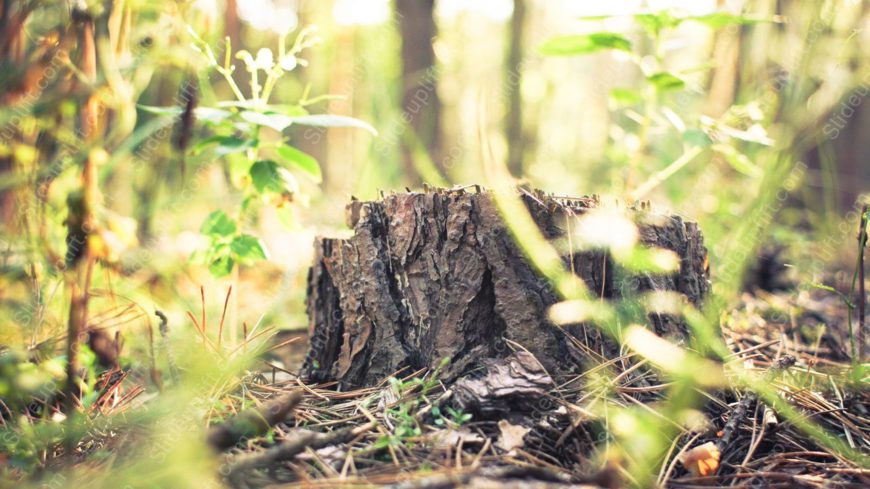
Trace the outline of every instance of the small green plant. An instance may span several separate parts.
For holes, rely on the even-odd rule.
[[[59,407],[61,400],[59,389],[66,381],[65,366],[67,360],[65,356],[57,356],[37,362],[26,350],[5,350],[0,352],[0,396],[3,406],[4,416],[9,416],[4,424],[0,438],[0,453],[11,454],[8,465],[14,469],[29,472],[37,469],[42,461],[42,453],[67,440],[78,440],[81,436],[81,426],[69,426],[59,423],[65,417],[60,415]],[[82,345],[79,354],[79,365],[85,373],[78,378],[76,393],[85,412],[92,412],[105,393],[100,376],[106,370],[99,365],[96,354],[86,345]]]
[[[285,131],[293,125],[328,127],[357,127],[378,134],[372,126],[352,117],[309,113],[308,107],[332,96],[309,98],[309,87],[296,104],[280,105],[269,104],[270,98],[280,79],[308,62],[300,54],[321,42],[312,27],[301,30],[293,44],[288,47],[286,33],[280,37],[277,54],[263,47],[254,55],[244,49],[236,52],[234,57],[242,61],[250,77],[250,95],[246,96],[233,78],[234,70],[232,48],[229,38],[225,40],[224,57],[220,63],[212,48],[189,27],[195,49],[203,54],[209,66],[223,77],[234,95],[236,100],[221,101],[212,107],[197,107],[192,109],[196,118],[208,127],[213,134],[193,145],[189,151],[195,156],[208,151],[226,164],[231,183],[242,193],[241,202],[231,211],[220,209],[211,213],[201,227],[201,233],[208,239],[209,247],[193,258],[207,265],[213,276],[220,277],[232,274],[239,265],[249,265],[270,256],[260,237],[242,230],[247,216],[254,215],[262,203],[274,206],[281,221],[289,227],[293,224],[292,203],[303,200],[294,171],[319,184],[322,179],[321,168],[316,159],[292,145]],[[184,112],[181,108],[142,107],[154,113],[180,115]],[[273,131],[269,138],[265,137],[264,131]]]
[[[377,446],[381,448],[388,446],[397,446],[413,443],[409,440],[424,434],[418,417],[420,410],[427,406],[431,406],[430,411],[435,418],[435,422],[440,426],[444,424],[443,417],[438,406],[433,403],[426,395],[439,385],[439,375],[442,369],[449,364],[449,358],[444,358],[430,374],[422,378],[414,378],[403,381],[393,378],[389,379],[390,388],[389,392],[399,400],[398,405],[387,409],[385,415],[393,421],[394,427],[391,433],[378,440]],[[470,415],[464,415],[448,408],[455,419],[459,418],[466,422],[470,419]]]
[[[637,14],[630,16],[642,29],[652,46],[649,53],[640,52],[627,37],[620,33],[610,32],[558,36],[550,39],[539,47],[540,53],[550,56],[568,56],[587,55],[607,50],[618,52],[637,66],[642,75],[639,88],[615,88],[610,93],[611,105],[621,110],[630,129],[624,131],[618,126],[612,134],[621,134],[621,140],[614,141],[610,157],[627,170],[617,181],[616,188],[623,187],[626,197],[631,201],[639,200],[686,166],[706,149],[710,149],[721,156],[739,173],[755,178],[761,177],[761,170],[733,144],[724,144],[725,138],[751,143],[771,144],[760,125],[750,121],[751,131],[727,126],[722,122],[702,117],[697,121],[685,122],[678,112],[680,103],[667,95],[687,90],[686,77],[693,73],[710,69],[712,65],[704,65],[676,71],[669,70],[665,57],[665,41],[669,33],[685,22],[701,23],[716,30],[728,26],[752,24],[766,21],[757,18],[720,12],[703,15],[682,15],[669,10],[655,12]],[[650,155],[652,134],[670,132],[678,137],[671,141],[681,147],[681,155],[666,167],[658,171],[643,173],[643,169],[653,167],[653,163],[646,161]],[[583,17],[591,21],[607,19],[612,16]],[[660,130],[653,125],[670,126],[670,130]],[[620,148],[631,148],[628,152]]]
[[[405,402],[401,402],[398,406],[387,410],[387,415],[394,420],[395,424],[391,434],[388,437],[389,444],[394,446],[405,443],[411,438],[422,436],[422,429],[418,420],[416,419],[415,414],[420,403],[420,398],[415,396]],[[407,382],[403,383],[392,377],[390,381],[391,388],[400,396],[407,395],[407,392],[420,384],[413,382]],[[425,396],[421,392],[420,397]]]
[[[853,363],[855,367],[856,378],[860,379],[863,375],[863,368],[859,368],[863,365],[864,355],[866,304],[864,256],[868,241],[868,221],[870,221],[870,215],[867,204],[864,204],[860,217],[858,240],[858,254],[856,266],[854,271],[850,289],[850,297],[854,297],[857,284],[858,296],[857,304],[858,314],[858,332],[856,336],[853,332],[852,323],[852,309],[849,310],[849,330]]]
[[[862,364],[861,344],[864,340],[861,334],[863,327],[864,308],[861,303],[867,300],[862,285],[864,281],[864,264],[863,257],[868,241],[868,215],[866,205],[861,213],[858,240],[858,251],[857,260],[848,294],[842,292],[831,286],[823,284],[810,284],[811,287],[833,293],[839,297],[847,310],[846,318],[848,327],[851,357],[857,372]],[[852,318],[857,308],[859,312],[858,327],[859,334],[856,336]],[[856,296],[856,287],[858,290],[857,301],[853,302],[852,298]]]
[[[449,417],[449,419],[444,416],[439,406],[433,406],[431,412],[435,419],[434,420],[435,425],[440,426],[448,425],[451,423],[457,426],[461,426],[471,420],[473,416],[469,413],[466,413],[459,409],[456,409],[446,405],[445,409]]]

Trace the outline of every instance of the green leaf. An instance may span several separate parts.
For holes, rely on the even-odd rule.
[[[617,14],[605,14],[603,15],[583,15],[578,17],[579,20],[588,21],[599,21],[611,19],[616,18],[621,16]]]
[[[227,126],[228,128],[239,132],[243,134],[253,134],[258,126],[249,122],[241,120],[236,120],[238,121],[233,121]]]
[[[235,237],[231,243],[230,247],[234,256],[240,263],[247,264],[262,260],[268,259],[268,253],[262,241],[258,238],[251,235],[243,234]]]
[[[685,88],[685,83],[683,80],[672,74],[667,72],[660,72],[649,76],[647,80],[655,86],[657,90],[663,92],[680,90]]]
[[[616,88],[610,91],[610,99],[612,103],[618,106],[629,106],[638,104],[642,102],[642,94],[637,90],[625,88]]]
[[[732,14],[724,12],[716,12],[710,14],[686,17],[685,21],[688,20],[702,23],[714,29],[718,29],[730,25],[746,25],[771,22],[771,20],[754,17],[750,17]]]
[[[218,142],[226,136],[213,136],[206,138],[199,141],[190,149],[191,153],[195,155],[200,153],[206,149],[209,146]]]
[[[166,116],[176,116],[182,113],[182,108],[175,106],[162,107],[156,106],[150,106],[138,104],[137,105],[138,108],[143,111],[149,113]]]
[[[294,118],[286,115],[275,113],[269,113],[250,111],[242,111],[240,117],[246,121],[261,126],[269,127],[279,132],[282,131],[288,127],[294,122]]]
[[[249,173],[255,188],[261,193],[272,193],[281,195],[288,194],[293,194],[297,192],[298,188],[296,181],[291,173],[273,161],[269,160],[262,160],[255,163],[251,168]]]
[[[558,36],[550,39],[539,47],[539,52],[544,55],[555,56],[561,56],[582,55],[594,53],[606,49],[612,49],[626,51],[631,51],[632,45],[630,41],[620,34],[608,32],[601,32],[597,33],[580,35],[570,35]]]
[[[226,255],[222,255],[215,258],[209,265],[209,270],[212,275],[218,278],[226,276],[231,273],[235,263],[232,257]]]
[[[226,101],[220,101],[217,103],[218,107],[228,107],[250,109],[254,109],[263,108],[268,106],[262,104],[258,101],[240,100],[230,100]]]
[[[300,226],[297,220],[293,207],[288,203],[284,203],[276,207],[276,213],[280,223],[282,224],[284,228],[290,231],[300,231]]]
[[[208,251],[204,249],[197,249],[192,252],[189,257],[189,262],[192,264],[201,265],[205,264],[209,262],[210,258]]]
[[[214,236],[225,237],[235,234],[237,227],[235,222],[222,210],[216,210],[209,215],[201,227],[201,233],[208,236]]]
[[[233,115],[231,112],[217,108],[207,107],[199,107],[194,109],[194,115],[196,119],[206,122],[215,123],[221,122]]]
[[[763,170],[755,164],[744,154],[740,152],[732,146],[723,144],[717,144],[712,147],[713,150],[722,155],[733,169],[747,176],[758,179],[763,176]]]
[[[635,21],[639,23],[649,34],[655,37],[659,35],[663,30],[676,27],[683,21],[683,18],[672,16],[669,11],[659,11],[661,12],[638,14],[634,16]]]
[[[197,154],[201,152],[210,145],[217,143],[217,147],[214,152],[218,156],[222,156],[242,152],[255,147],[259,144],[258,140],[247,139],[234,136],[227,136],[217,135],[205,139],[196,144],[192,149],[192,154]]]
[[[676,16],[667,10],[654,13],[647,13],[634,15],[634,19],[652,36],[658,36],[663,30],[677,27],[684,22],[691,21],[702,23],[714,29],[717,29],[731,25],[746,25],[767,22],[771,22],[772,20],[754,17],[750,17],[732,14],[725,12],[717,12],[709,14],[694,16]]]
[[[745,130],[739,129],[722,124],[715,124],[715,129],[724,135],[739,140],[771,147],[776,142],[769,137],[765,128],[761,125],[757,123]]]
[[[708,134],[702,130],[696,129],[691,129],[686,131],[683,135],[683,141],[692,146],[698,146],[704,148],[709,148],[712,144],[712,140]]]
[[[676,17],[672,15],[669,10],[662,10],[662,11],[629,15],[618,14],[612,15],[603,15],[581,16],[579,20],[590,21],[599,21],[627,17],[632,18],[651,35],[655,36],[663,30],[667,28],[675,27],[683,21],[683,17]]]
[[[347,127],[363,129],[375,136],[379,135],[377,130],[368,123],[352,117],[346,116],[323,114],[318,115],[311,115],[296,117],[292,117],[292,123],[300,125],[322,127]]]
[[[855,305],[851,301],[849,297],[838,290],[830,286],[823,284],[815,283],[811,283],[810,287],[818,289],[827,291],[838,295],[848,308],[855,308]]]
[[[238,189],[244,189],[249,181],[250,169],[254,162],[247,158],[247,155],[237,153],[236,154],[226,155],[224,158],[227,168],[231,184]]]
[[[194,116],[199,120],[207,122],[219,122],[231,116],[231,112],[217,108],[207,107],[198,107],[194,109]],[[174,106],[163,107],[142,105],[136,105],[140,110],[157,115],[176,117],[180,115],[183,111],[182,107]]]
[[[269,105],[268,108],[269,112],[279,113],[293,117],[300,117],[309,115],[308,110],[303,107],[299,105]]]
[[[277,152],[283,161],[302,171],[312,178],[316,183],[320,183],[322,179],[321,169],[319,164],[315,158],[289,145],[281,145],[277,147]]]
[[[263,104],[258,101],[241,101],[234,100],[230,101],[222,101],[217,103],[218,107],[228,107],[244,109],[264,113],[274,113],[283,114],[291,116],[296,116],[307,115],[308,111],[300,105],[296,104]]]

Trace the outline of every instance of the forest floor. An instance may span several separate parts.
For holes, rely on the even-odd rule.
[[[455,390],[417,372],[396,372],[397,379],[372,388],[337,393],[332,384],[304,385],[294,374],[305,350],[305,342],[299,341],[284,347],[285,368],[270,362],[259,382],[247,386],[261,402],[300,387],[303,396],[295,409],[295,421],[276,424],[272,441],[256,440],[226,452],[230,483],[242,487],[349,487],[380,485],[398,488],[541,488],[618,487],[640,483],[679,488],[702,487],[870,487],[870,471],[819,445],[754,396],[730,389],[706,395],[703,421],[692,429],[681,428],[653,481],[637,481],[601,448],[607,426],[590,408],[606,396],[611,408],[640,406],[666,425],[673,422],[655,408],[668,385],[629,354],[570,379],[557,379],[545,402],[500,416],[477,418],[447,407]],[[858,452],[870,454],[870,391],[848,386],[850,345],[844,303],[832,293],[821,290],[793,292],[743,294],[740,307],[725,317],[723,333],[736,361],[760,372],[777,372],[767,378],[783,400]]]
[[[283,332],[271,340],[272,348],[219,403],[221,416],[212,417],[207,439],[215,450],[220,476],[229,487],[304,487],[313,488],[374,487],[440,489],[493,487],[497,489],[663,487],[870,487],[870,470],[865,463],[870,452],[870,397],[865,378],[854,380],[847,310],[841,298],[830,290],[815,289],[744,293],[736,307],[722,318],[722,334],[733,355],[728,360],[762,376],[786,405],[830,434],[850,455],[818,441],[753,394],[736,388],[696,390],[697,420],[675,420],[663,401],[674,383],[654,371],[637,354],[628,352],[572,377],[554,377],[542,385],[539,364],[530,354],[515,350],[508,363],[488,364],[474,372],[477,385],[442,384],[436,371],[399,371],[375,387],[341,391],[334,383],[309,384],[297,376],[309,346],[306,332]],[[99,452],[136,453],[137,436],[107,430],[85,438],[70,452],[59,445],[43,471],[84,466],[88,470],[111,471],[113,458],[98,458]],[[128,407],[156,405],[162,395],[146,390],[148,373],[116,371],[106,372],[101,397],[92,406],[92,415],[123,413]],[[663,434],[674,442],[664,448],[647,480],[640,480],[630,445],[662,439]],[[629,409],[642,413],[651,423],[634,427],[619,426],[614,413]],[[474,409],[463,408],[457,399],[481,396]],[[0,453],[0,466],[7,463]]]

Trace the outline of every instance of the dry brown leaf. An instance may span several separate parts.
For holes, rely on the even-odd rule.
[[[431,433],[428,437],[436,448],[443,449],[456,447],[460,441],[465,445],[474,444],[479,444],[484,442],[484,438],[477,434],[467,429],[463,428],[458,430],[448,429],[444,429]]]
[[[498,424],[501,434],[496,444],[497,447],[509,452],[517,448],[521,448],[524,444],[524,438],[531,429],[520,425],[514,425],[505,420],[501,420]]]

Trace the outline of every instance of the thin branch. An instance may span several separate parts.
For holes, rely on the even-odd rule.
[[[738,430],[740,424],[746,416],[750,408],[758,400],[758,395],[754,392],[748,392],[739,402],[731,414],[725,426],[722,431],[722,436],[717,443],[717,447],[721,452],[727,447]],[[797,359],[790,355],[785,355],[776,361],[767,371],[764,376],[765,381],[771,381],[780,373],[794,365]]]
[[[858,312],[857,351],[857,362],[861,363],[864,357],[866,317],[866,306],[867,298],[865,288],[864,254],[867,243],[868,205],[863,206],[860,224],[859,237],[858,291],[858,296],[857,300],[858,308]]]
[[[293,439],[285,441],[264,451],[250,455],[245,455],[237,457],[229,463],[229,478],[232,479],[238,476],[242,472],[253,468],[270,466],[275,462],[291,459],[309,448],[316,450],[327,446],[346,443],[376,427],[376,422],[372,421],[357,427],[350,427],[326,433],[321,433],[310,431],[297,435]]]
[[[243,440],[263,435],[274,425],[287,419],[295,407],[301,402],[303,397],[301,391],[297,390],[257,407],[245,411],[230,420],[215,426],[211,427],[207,436],[207,443],[216,450],[221,451],[230,448]]]
[[[232,285],[230,285],[225,299],[225,303],[223,309],[219,326],[218,342],[218,346],[221,346],[223,333],[223,327],[226,314],[229,302],[230,296],[232,292]]]

